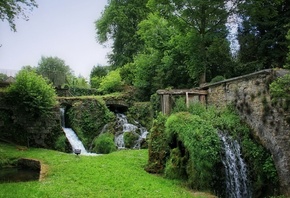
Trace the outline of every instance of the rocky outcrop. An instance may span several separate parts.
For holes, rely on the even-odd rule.
[[[207,103],[218,106],[224,106],[232,103],[236,108],[242,119],[246,121],[253,130],[253,134],[261,143],[265,147],[270,151],[274,160],[276,168],[277,169],[282,193],[287,196],[290,196],[290,118],[290,113],[287,106],[282,102],[273,105],[269,90],[269,84],[276,78],[281,75],[285,74],[285,70],[265,70],[255,73],[227,80],[202,87],[204,89],[208,89]]]

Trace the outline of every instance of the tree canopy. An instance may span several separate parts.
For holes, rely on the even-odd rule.
[[[244,65],[244,69],[247,73],[263,69],[277,67],[281,67],[285,64],[288,44],[287,45],[286,36],[289,29],[290,19],[290,6],[288,0],[246,0],[244,3],[239,5],[240,15],[242,22],[239,27],[238,38],[240,46],[239,57],[239,61]]]
[[[35,0],[0,0],[0,19],[3,21],[7,20],[9,24],[11,29],[14,31],[16,31],[16,26],[14,22],[15,20],[15,18],[17,18],[20,16],[27,21],[29,18],[27,14],[27,11],[32,11],[34,7],[36,7],[38,6]]]
[[[52,82],[54,86],[60,86],[64,84],[68,81],[68,78],[72,76],[72,72],[69,66],[66,65],[64,60],[61,59],[57,57],[46,57],[42,56],[40,62],[39,60],[38,66],[36,69],[39,74],[48,79]]]
[[[141,41],[136,33],[138,29],[138,23],[145,19],[149,11],[146,6],[147,0],[111,0],[108,6],[106,6],[101,18],[96,21],[95,24],[97,31],[97,39],[100,43],[104,43],[109,40],[112,40],[112,52],[109,56],[109,60],[113,67],[120,67],[132,61],[133,60],[133,56],[137,54],[142,45]]]
[[[148,99],[151,94],[155,93],[157,89],[172,87],[179,88],[190,88],[210,81],[216,77],[223,78],[229,78],[267,68],[282,67],[288,61],[285,67],[289,67],[289,57],[287,60],[288,45],[286,38],[290,23],[290,7],[287,0],[231,0],[227,1],[219,0],[193,0],[189,1],[179,0],[145,0],[141,1],[111,0],[106,8],[101,18],[96,21],[97,38],[101,43],[112,41],[112,53],[110,57],[111,68],[121,67],[120,74],[123,81],[128,84],[136,87]],[[231,42],[233,42],[229,37],[233,35],[237,35],[236,39],[235,54],[232,54]],[[237,33],[232,32],[233,22],[238,28]]]

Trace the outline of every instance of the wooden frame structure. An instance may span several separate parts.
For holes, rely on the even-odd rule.
[[[165,114],[169,115],[171,113],[172,107],[172,97],[173,95],[177,96],[181,96],[184,95],[185,97],[185,101],[188,108],[190,104],[196,102],[200,102],[204,104],[206,104],[206,98],[207,92],[206,90],[190,89],[171,89],[169,90],[157,90],[157,94],[161,96],[161,103],[162,113]]]

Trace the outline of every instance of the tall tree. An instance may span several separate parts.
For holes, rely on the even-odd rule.
[[[38,66],[36,69],[38,73],[50,80],[53,84],[55,86],[60,86],[66,83],[71,76],[72,76],[72,72],[69,66],[66,65],[64,60],[61,59],[57,57],[46,57],[42,56],[40,62],[39,60]]]
[[[244,3],[240,4],[239,9],[241,13],[240,15],[243,21],[240,26],[238,36],[240,47],[239,57],[241,62],[244,63],[244,71],[251,72],[262,69],[277,67],[281,67],[285,64],[287,51],[287,46],[286,37],[288,29],[287,25],[290,23],[290,4],[289,0],[245,0]]]
[[[30,11],[35,7],[37,7],[37,4],[35,0],[0,0],[0,19],[3,21],[7,20],[9,24],[11,29],[14,31],[16,31],[16,26],[14,22],[16,17],[17,18],[20,14],[25,20],[28,20],[28,15],[26,14],[27,10],[31,10]]]
[[[132,62],[133,56],[137,54],[142,45],[138,35],[136,33],[138,26],[139,22],[146,18],[149,11],[146,7],[147,0],[110,0],[108,6],[106,6],[101,18],[96,21],[95,24],[97,31],[97,39],[100,43],[104,43],[107,41],[112,40],[112,52],[109,56],[109,60],[111,64],[115,67],[120,67],[128,63]]]
[[[183,62],[186,58],[186,56],[180,48],[180,40],[183,38],[178,29],[170,25],[170,23],[165,19],[157,14],[150,14],[147,20],[143,20],[139,25],[138,33],[144,42],[144,50],[134,57],[134,64],[129,65],[133,68],[134,77],[133,84],[143,92],[143,94],[149,97],[151,94],[155,93],[157,89],[170,87],[181,88],[192,86],[192,81],[188,74],[186,67]]]
[[[151,9],[157,11],[171,22],[176,28],[177,26],[187,39],[187,41],[183,46],[188,48],[187,52],[190,58],[186,62],[191,77],[198,80],[200,85],[201,84],[206,82],[206,74],[210,72],[211,67],[215,67],[218,65],[210,63],[211,58],[210,54],[215,54],[214,52],[209,53],[208,50],[210,48],[214,49],[213,43],[218,42],[226,46],[224,47],[215,49],[216,53],[226,55],[227,58],[230,50],[226,41],[227,31],[225,26],[229,13],[225,7],[225,2],[222,0],[193,0],[189,1],[185,0],[149,0],[148,5]],[[218,51],[221,49],[225,50],[227,48],[228,51]],[[219,46],[216,43],[215,46]]]

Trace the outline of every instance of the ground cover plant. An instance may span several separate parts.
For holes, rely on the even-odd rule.
[[[6,158],[31,158],[40,160],[47,168],[47,173],[45,177],[42,181],[25,182],[17,183],[4,183],[0,184],[0,197],[10,198],[27,197],[33,198],[34,197],[90,197],[213,197],[204,193],[196,193],[189,190],[182,186],[180,182],[163,178],[160,176],[150,174],[143,170],[146,164],[148,154],[147,150],[124,150],[106,155],[96,156],[78,156],[50,150],[30,148],[24,151],[17,150],[15,146],[0,143],[0,163],[5,161]]]

